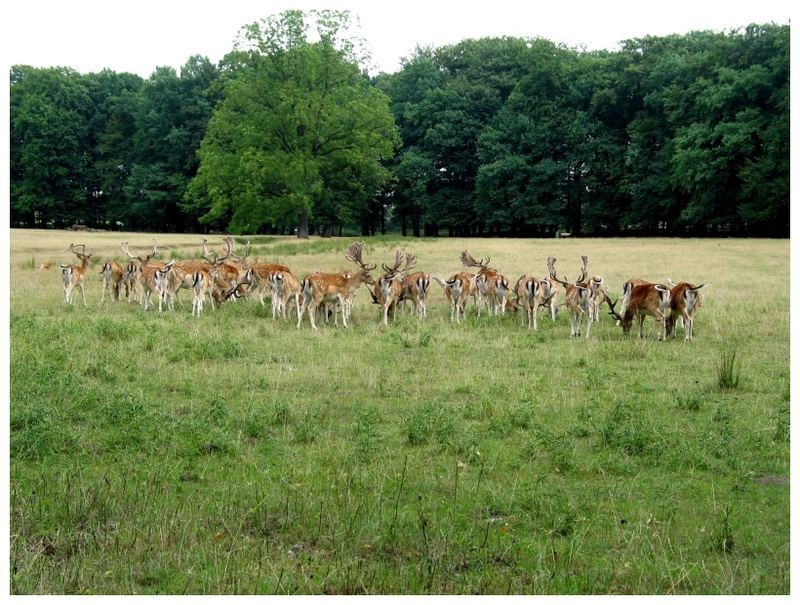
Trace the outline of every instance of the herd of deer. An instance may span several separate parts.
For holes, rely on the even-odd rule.
[[[651,315],[659,325],[659,341],[674,333],[676,319],[682,321],[686,341],[693,338],[693,318],[701,302],[699,290],[706,284],[695,286],[686,282],[664,285],[633,278],[624,283],[620,306],[610,298],[605,280],[599,276],[588,277],[588,258],[583,256],[580,276],[572,282],[558,277],[555,270],[556,257],[547,257],[547,276],[521,275],[512,289],[509,279],[489,266],[489,258],[477,260],[465,249],[460,256],[465,268],[477,268],[477,274],[463,270],[446,279],[422,272],[409,272],[416,264],[416,256],[396,251],[393,265],[382,264],[383,272],[376,280],[370,274],[378,265],[365,263],[362,257],[364,243],[354,242],[348,248],[344,257],[356,266],[356,270],[333,273],[314,272],[300,280],[284,265],[249,260],[249,242],[243,256],[233,256],[233,238],[226,236],[223,256],[209,251],[206,239],[202,243],[202,260],[171,260],[165,263],[151,260],[159,253],[155,240],[148,254],[137,256],[129,251],[127,242],[121,243],[121,251],[131,259],[124,267],[111,260],[105,261],[100,273],[103,277],[102,304],[107,294],[119,302],[123,288],[129,301],[142,303],[146,311],[152,303],[151,295],[157,296],[159,311],[164,307],[171,310],[180,289],[192,291],[192,315],[201,315],[206,300],[213,306],[233,298],[257,296],[262,305],[268,293],[271,300],[273,317],[287,317],[288,309],[295,308],[299,328],[306,313],[314,330],[318,312],[327,323],[332,314],[337,326],[339,313],[346,328],[354,297],[362,284],[369,285],[372,301],[381,307],[381,321],[385,326],[401,304],[409,300],[412,313],[421,318],[427,316],[427,296],[431,278],[440,284],[451,307],[451,322],[461,322],[469,297],[473,298],[479,317],[484,304],[489,314],[500,315],[508,311],[525,310],[528,328],[538,330],[537,315],[543,307],[555,322],[559,307],[566,306],[569,313],[572,338],[581,336],[583,325],[588,339],[592,323],[599,321],[601,304],[605,302],[612,316],[627,335],[634,320],[638,322],[638,335],[642,339],[644,318]],[[61,265],[65,302],[72,305],[77,288],[86,304],[84,289],[86,276],[94,251],[86,252],[85,244],[71,245],[65,250],[74,253],[81,263]],[[565,302],[558,306],[556,298],[563,288]]]

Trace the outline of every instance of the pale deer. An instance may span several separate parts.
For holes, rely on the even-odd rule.
[[[133,255],[128,248],[128,242],[122,242],[120,246],[121,250],[129,257],[139,261],[138,268],[132,268],[130,276],[136,280],[136,289],[141,288],[142,292],[142,302],[145,312],[149,307],[151,295],[155,292],[160,298],[160,291],[156,284],[156,271],[160,269],[164,270],[165,264],[161,262],[153,262],[152,260],[158,253],[156,240],[153,240],[153,247],[149,254],[142,256]]]
[[[610,313],[618,322],[625,335],[629,333],[633,319],[637,320],[639,338],[643,338],[643,323],[646,316],[652,316],[659,324],[658,340],[663,340],[666,335],[666,318],[670,303],[671,296],[670,289],[661,284],[652,284],[648,283],[635,285],[630,281],[625,283],[623,298],[624,302],[622,306],[625,310],[624,314],[616,312],[614,303],[609,300]]]
[[[676,319],[680,317],[683,323],[685,338],[688,341],[693,339],[693,324],[694,316],[701,305],[702,297],[698,291],[706,285],[704,284],[696,286],[687,282],[681,282],[673,285],[670,279],[672,287],[670,293],[669,311],[666,320],[666,335],[672,334],[673,338],[676,337],[675,330],[675,325]]]
[[[84,244],[76,245],[72,244],[63,252],[72,252],[81,261],[81,265],[69,264],[59,264],[62,271],[62,277],[65,300],[66,304],[73,305],[74,291],[77,287],[81,294],[84,306],[87,306],[85,297],[84,286],[86,278],[86,273],[90,264],[92,256],[94,255],[94,249],[87,254]],[[81,249],[80,253],[77,248]]]
[[[214,280],[211,275],[207,270],[199,270],[194,273],[192,277],[193,282],[192,287],[193,296],[192,307],[192,316],[199,317],[202,312],[205,300],[208,298],[214,310],[214,301],[215,287]]]
[[[586,338],[590,337],[591,316],[593,301],[593,290],[584,284],[587,274],[586,269],[588,261],[587,257],[582,256],[583,265],[580,277],[571,283],[556,276],[555,269],[555,257],[550,264],[551,277],[563,286],[565,291],[565,304],[570,315],[571,337],[581,337],[581,327],[584,317],[586,318]]]
[[[113,260],[105,261],[99,274],[103,276],[103,287],[101,293],[101,304],[104,303],[106,293],[108,292],[113,301],[119,302],[120,296],[121,289],[124,285],[126,292],[126,296],[129,296],[128,286],[125,280],[124,268]]]
[[[464,250],[461,255],[461,262],[466,267],[480,268],[475,280],[476,290],[477,315],[480,316],[481,302],[485,300],[489,314],[504,314],[507,308],[507,302],[509,291],[509,280],[503,275],[488,266],[490,258],[486,258],[479,261],[473,258],[468,251]]]
[[[465,307],[469,296],[474,294],[476,290],[476,275],[469,272],[460,272],[453,275],[447,280],[435,275],[431,277],[443,287],[445,295],[451,305],[451,314],[450,321],[460,323],[460,318],[464,316]]]
[[[359,287],[363,284],[374,285],[375,281],[369,273],[378,265],[366,265],[362,258],[364,242],[354,242],[349,246],[345,255],[346,259],[358,265],[360,269],[357,273],[341,273],[331,274],[318,272],[307,276],[302,281],[300,285],[303,303],[299,314],[297,327],[300,327],[304,313],[308,310],[309,320],[313,329],[317,329],[314,314],[317,308],[324,303],[338,303],[342,313],[344,327],[347,328],[347,317],[349,316],[348,301]]]

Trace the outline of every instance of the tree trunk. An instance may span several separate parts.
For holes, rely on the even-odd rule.
[[[309,239],[308,220],[308,213],[305,209],[300,212],[298,219],[297,237],[303,239]]]

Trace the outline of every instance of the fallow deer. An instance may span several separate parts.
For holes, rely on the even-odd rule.
[[[161,262],[152,262],[152,258],[158,254],[157,243],[153,239],[153,246],[151,252],[144,256],[136,256],[129,252],[128,246],[128,242],[122,242],[120,247],[123,252],[131,258],[139,261],[138,267],[134,265],[131,270],[130,276],[136,279],[136,289],[141,287],[142,291],[142,301],[145,311],[148,310],[152,293],[155,293],[160,296],[158,288],[155,281],[157,270],[164,269],[165,264]]]
[[[550,281],[546,279],[541,279],[534,276],[522,275],[517,281],[514,288],[514,292],[517,298],[516,302],[518,306],[522,306],[525,310],[528,324],[528,329],[538,330],[538,323],[537,321],[538,309],[546,304],[552,297]],[[525,323],[525,316],[521,319]]]
[[[587,274],[586,270],[588,261],[587,256],[582,256],[583,266],[581,272],[581,276],[572,283],[558,278],[555,272],[555,257],[550,264],[551,277],[563,286],[565,290],[565,303],[570,314],[571,337],[579,337],[581,333],[581,324],[586,316],[586,338],[589,338],[591,325],[591,309],[593,302],[593,290],[584,284]]]
[[[666,333],[666,318],[670,303],[671,294],[669,288],[661,284],[653,284],[649,283],[634,285],[631,280],[624,285],[623,304],[621,309],[625,309],[624,313],[616,313],[615,304],[609,300],[610,313],[618,322],[625,334],[629,333],[631,324],[634,318],[638,321],[638,337],[643,339],[643,323],[646,316],[652,316],[659,324],[658,340],[664,340]]]
[[[669,312],[666,319],[666,335],[672,334],[673,338],[676,336],[675,331],[675,323],[678,316],[682,319],[685,336],[685,340],[689,341],[693,339],[693,324],[694,316],[701,304],[702,297],[698,291],[706,285],[695,286],[687,282],[681,282],[673,285],[670,279],[671,288],[670,293]]]
[[[372,295],[373,301],[382,306],[382,325],[388,325],[388,315],[390,308],[394,318],[397,305],[406,298],[408,285],[407,271],[416,265],[416,259],[414,255],[406,253],[405,258],[405,263],[403,267],[403,254],[397,249],[395,255],[395,264],[391,267],[383,263],[384,273],[379,277],[373,289]]]
[[[446,297],[451,305],[451,315],[450,322],[460,323],[460,318],[464,316],[464,311],[467,300],[469,296],[474,294],[476,290],[476,275],[469,272],[460,272],[453,275],[447,280],[435,275],[431,277],[443,287]]]
[[[362,284],[374,285],[375,281],[369,273],[378,265],[366,265],[362,258],[364,242],[354,242],[348,247],[345,258],[359,266],[360,270],[355,273],[339,273],[331,274],[318,272],[310,274],[303,279],[300,286],[303,302],[298,319],[297,327],[300,327],[304,313],[308,310],[309,320],[313,329],[317,329],[314,314],[317,308],[324,303],[338,303],[341,309],[344,327],[347,327],[348,307],[348,300]]]
[[[481,301],[485,300],[490,314],[505,314],[509,290],[509,280],[504,276],[488,266],[490,258],[486,258],[479,261],[473,258],[468,251],[464,250],[461,255],[461,262],[466,267],[480,268],[475,281],[476,291],[477,314],[480,316]]]
[[[405,299],[411,301],[412,305],[411,312],[422,318],[427,317],[427,293],[430,283],[430,276],[424,272],[419,271],[411,273],[406,276],[406,284]]]
[[[122,266],[112,260],[108,260],[104,262],[102,269],[99,274],[103,276],[103,285],[101,293],[101,304],[104,303],[106,293],[108,292],[113,300],[117,302],[120,300],[120,295],[121,289],[124,285],[126,292],[126,296],[129,296],[128,284],[125,280],[125,274]]]
[[[69,264],[59,264],[62,271],[62,276],[65,301],[69,306],[73,304],[74,293],[75,287],[79,289],[81,294],[84,306],[87,306],[85,297],[84,286],[86,278],[86,273],[94,253],[93,249],[87,254],[84,244],[76,245],[72,244],[63,252],[72,252],[81,261],[81,265]],[[81,249],[80,253],[77,248]]]

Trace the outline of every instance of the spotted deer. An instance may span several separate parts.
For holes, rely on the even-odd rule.
[[[565,303],[570,316],[571,337],[579,337],[581,333],[581,325],[586,317],[586,332],[585,337],[589,339],[591,324],[591,310],[593,302],[593,292],[591,288],[584,285],[587,275],[586,269],[588,261],[586,256],[582,257],[583,263],[580,277],[571,283],[564,279],[560,279],[556,276],[555,267],[555,257],[552,261],[550,277],[555,280],[564,287],[565,295]]]
[[[479,269],[475,282],[476,290],[477,316],[480,316],[481,302],[485,300],[489,314],[504,314],[507,308],[507,302],[509,291],[509,280],[504,276],[488,266],[490,258],[482,259],[478,261],[465,249],[461,255],[461,262],[466,268],[473,267]]]
[[[63,252],[72,252],[81,261],[80,265],[70,264],[60,264],[62,276],[65,304],[73,305],[74,293],[76,287],[81,293],[84,306],[87,306],[84,289],[87,271],[94,253],[93,249],[87,254],[84,244],[76,245],[72,244]]]
[[[302,296],[302,304],[298,318],[297,328],[301,325],[303,315],[307,312],[313,329],[317,329],[314,315],[317,308],[324,303],[338,303],[342,316],[344,327],[347,327],[347,319],[349,315],[348,300],[362,284],[375,285],[375,281],[369,273],[376,268],[376,264],[366,265],[362,258],[364,242],[354,242],[348,247],[345,258],[358,266],[359,270],[354,273],[345,272],[332,274],[319,272],[310,274],[301,281],[300,288]]]
[[[382,306],[382,325],[388,325],[388,314],[391,309],[394,318],[398,304],[406,299],[408,291],[408,280],[407,271],[416,265],[416,257],[412,254],[405,253],[405,265],[403,265],[403,253],[396,249],[395,254],[395,262],[393,266],[383,265],[384,273],[378,278],[371,293],[373,301]]]
[[[164,263],[151,261],[158,253],[156,240],[154,238],[152,249],[149,254],[142,256],[133,255],[128,248],[128,242],[122,242],[120,246],[122,252],[131,258],[138,261],[138,265],[134,264],[131,267],[131,276],[135,281],[135,288],[142,291],[141,297],[144,310],[148,310],[151,296],[154,292],[158,296],[160,296],[156,280],[156,271],[165,267]]]

